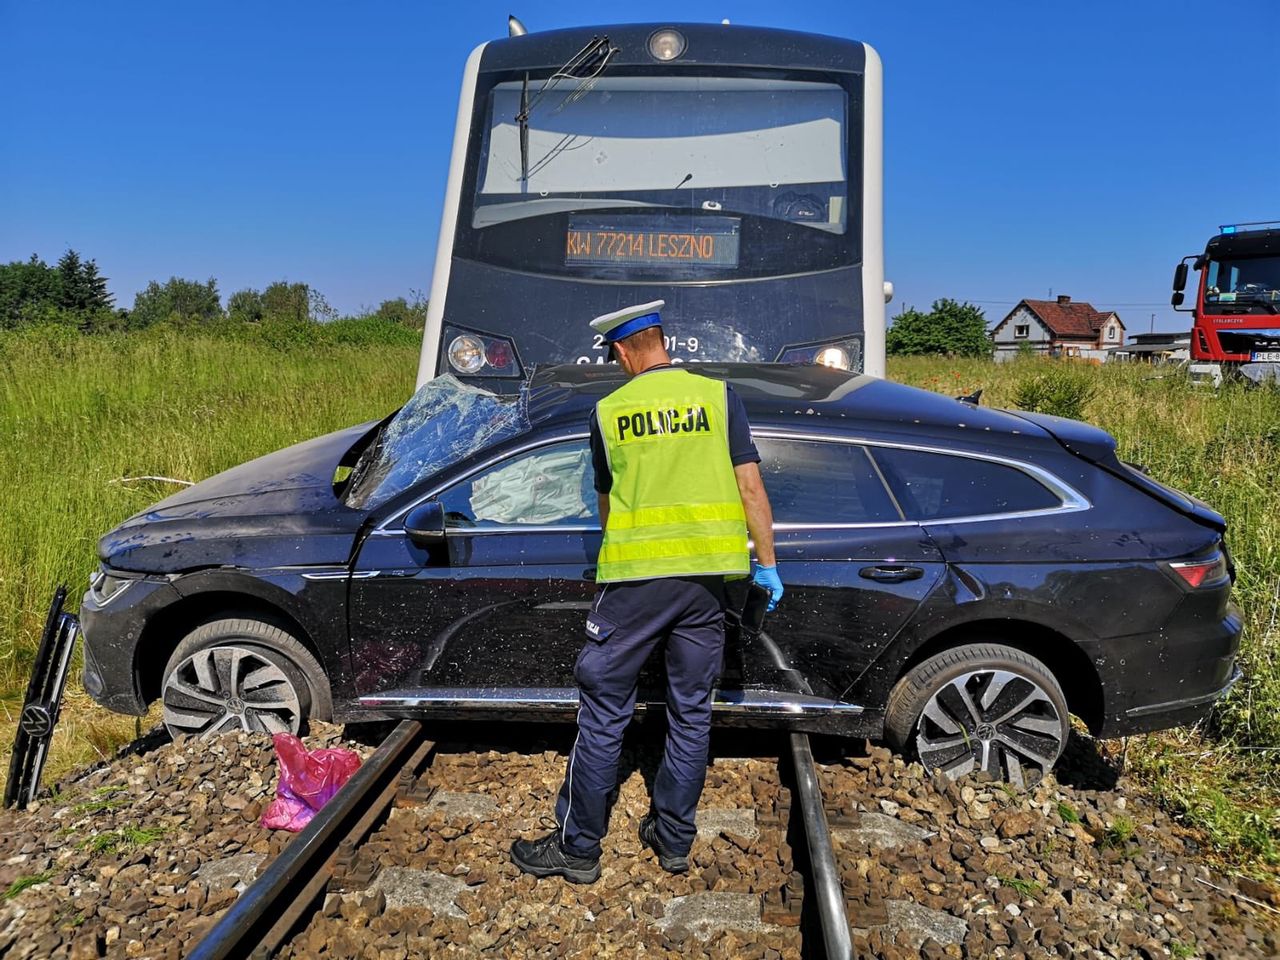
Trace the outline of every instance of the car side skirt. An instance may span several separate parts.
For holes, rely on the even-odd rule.
[[[390,690],[358,698],[360,709],[388,717],[497,716],[508,718],[559,720],[573,716],[580,704],[576,687],[449,687]],[[864,708],[860,705],[787,690],[717,690],[712,703],[714,723],[722,726],[781,727],[847,735],[861,734]],[[666,709],[662,701],[637,702],[637,712]]]

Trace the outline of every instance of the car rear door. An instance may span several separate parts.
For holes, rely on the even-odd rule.
[[[744,687],[784,692],[795,690],[835,702],[898,633],[944,576],[943,557],[918,523],[904,519],[863,444],[759,430],[755,438],[762,457],[761,471],[774,513],[776,552],[786,595],[776,610],[768,615],[763,636],[745,645],[735,633],[726,652],[726,685],[738,677]]]

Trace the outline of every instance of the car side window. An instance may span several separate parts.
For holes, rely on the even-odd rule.
[[[1062,498],[1029,474],[1012,466],[966,456],[882,447],[876,447],[871,451],[908,520],[935,520],[1049,509],[1061,506]]]
[[[854,444],[819,441],[757,438],[756,444],[761,456],[761,472],[776,523],[838,524],[895,522],[901,519],[868,457],[864,447]]]
[[[447,527],[456,529],[502,526],[590,526],[599,524],[597,500],[592,480],[589,444],[584,440],[553,444],[520,454],[472,475],[446,489],[438,498],[444,507]]]

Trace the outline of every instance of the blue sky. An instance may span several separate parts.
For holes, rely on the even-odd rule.
[[[151,279],[216,277],[222,294],[280,279],[309,282],[344,312],[429,286],[462,65],[474,44],[505,35],[506,13],[516,12],[532,30],[633,20],[731,21],[835,34],[869,41],[885,63],[886,272],[899,291],[890,312],[945,296],[979,301],[993,321],[1020,298],[1064,293],[1118,310],[1132,332],[1188,325],[1166,306],[1173,264],[1201,247],[1220,222],[1280,218],[1280,3],[1033,3],[653,2],[644,5],[516,0],[517,5],[369,2],[56,2],[0,0],[0,261],[39,254],[52,262],[69,246],[97,260],[123,306]]]

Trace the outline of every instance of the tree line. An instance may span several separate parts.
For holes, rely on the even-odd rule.
[[[95,261],[69,249],[51,266],[34,253],[28,260],[0,264],[0,330],[46,325],[73,327],[85,333],[139,330],[165,323],[179,325],[260,324],[264,322],[299,324],[326,323],[339,319],[339,313],[329,305],[321,293],[305,283],[277,281],[260,290],[245,288],[232,293],[224,305],[215,278],[202,282],[173,276],[163,282],[152,281],[136,295],[131,309],[117,306]],[[416,295],[385,300],[375,310],[362,313],[416,330],[425,325],[426,299]]]
[[[305,283],[278,281],[261,290],[243,289],[232,293],[224,305],[215,280],[197,281],[172,276],[164,283],[153,281],[135,296],[132,308],[117,307],[96,262],[68,249],[52,267],[34,254],[28,260],[0,264],[0,330],[52,324],[74,327],[86,333],[137,330],[161,324],[193,325],[285,323],[293,325],[330,322],[340,318],[321,293]],[[973,357],[991,357],[993,347],[982,308],[946,298],[935,301],[928,313],[910,307],[895,317],[886,334],[886,352],[891,355],[937,354]],[[426,299],[417,297],[384,300],[376,310],[361,314],[419,331],[425,325]]]

